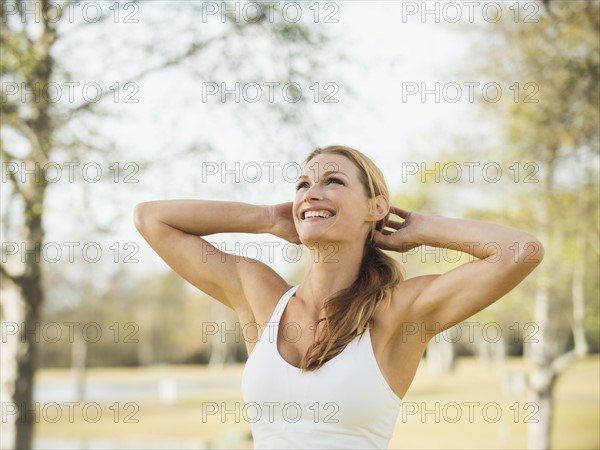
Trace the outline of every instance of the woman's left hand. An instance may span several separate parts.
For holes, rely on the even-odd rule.
[[[376,246],[384,250],[390,250],[403,253],[421,245],[417,242],[415,230],[415,223],[419,221],[422,215],[415,212],[410,212],[394,206],[390,206],[390,213],[399,216],[403,221],[388,220],[382,232],[375,230],[375,235],[374,237]],[[386,228],[392,228],[394,231],[387,230]]]

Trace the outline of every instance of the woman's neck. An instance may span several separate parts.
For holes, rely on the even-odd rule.
[[[354,243],[318,243],[309,246],[310,256],[306,266],[304,278],[297,290],[296,294],[304,299],[309,305],[313,305],[316,312],[321,310],[327,297],[351,286],[358,276],[363,256],[363,245]]]

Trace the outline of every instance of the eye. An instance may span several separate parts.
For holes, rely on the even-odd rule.
[[[339,178],[331,177],[327,179],[327,184],[331,184],[329,183],[333,182],[337,184],[344,185],[344,184]]]
[[[308,184],[308,183],[304,181],[305,182],[300,182],[296,187],[296,191],[300,190],[300,189]]]

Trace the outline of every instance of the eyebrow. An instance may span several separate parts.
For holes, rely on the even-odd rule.
[[[323,173],[322,177],[333,174],[341,174],[348,178],[349,178],[346,174],[340,171],[327,171]],[[310,178],[306,175],[301,175],[298,179],[297,181],[299,181],[303,179],[308,179]]]

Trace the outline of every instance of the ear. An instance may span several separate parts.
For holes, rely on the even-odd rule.
[[[376,222],[385,218],[388,213],[390,208],[389,204],[386,200],[383,195],[379,195],[375,197],[370,199],[369,198],[370,205],[369,214],[369,218]]]

